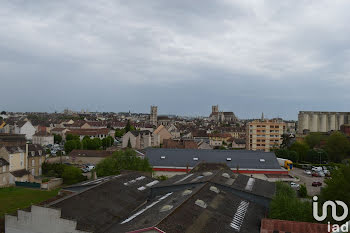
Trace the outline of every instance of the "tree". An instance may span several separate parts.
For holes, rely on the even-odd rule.
[[[76,167],[70,166],[66,166],[63,171],[62,176],[64,184],[70,185],[73,184],[81,182],[87,179],[86,178],[86,177],[82,175],[82,170]]]
[[[119,174],[121,170],[125,170],[146,171],[150,172],[152,171],[152,167],[151,167],[147,158],[141,158],[137,156],[135,151],[131,149],[128,149],[124,151],[116,151],[111,157],[103,159],[102,161],[97,164],[96,168],[96,172],[99,177],[101,176],[105,176]]]
[[[125,129],[116,129],[115,132],[115,137],[119,138],[123,136],[126,132],[125,133]]]
[[[344,202],[349,206],[350,206],[350,166],[348,165],[343,165],[339,167],[338,168],[331,171],[331,179],[326,179],[325,182],[327,185],[323,188],[321,189],[321,193],[319,202],[323,203],[324,202],[330,200],[340,200]],[[327,221],[333,222],[335,221],[331,218],[327,219],[325,220]],[[338,212],[338,216],[342,215]],[[332,214],[328,214],[329,217]],[[336,208],[338,209],[336,210],[340,209],[342,208]]]
[[[132,125],[131,124],[129,119],[127,122],[127,124],[125,128],[125,133],[131,131],[135,130],[135,127]]]
[[[271,202],[270,205],[269,217],[275,219],[287,220],[291,221],[314,222],[312,211],[312,206],[311,202],[306,201],[306,202],[299,200],[296,196],[296,192],[288,185],[282,182],[276,182],[276,195]]]
[[[60,144],[62,141],[62,136],[60,135],[54,134],[54,143]]]
[[[297,142],[294,142],[290,148],[291,151],[295,151],[297,153],[298,157],[298,161],[295,162],[301,161],[304,161],[306,157],[306,155],[309,149],[309,147],[306,143],[302,142],[295,141]]]
[[[306,144],[312,149],[316,146],[320,144],[322,138],[322,134],[318,132],[314,133],[311,133],[305,137],[305,140],[304,138]]]
[[[277,157],[292,160],[290,161],[297,162],[298,160],[298,156],[297,152],[286,149],[278,149],[274,151],[276,152],[275,153]]]
[[[79,136],[77,135],[67,134],[66,137],[66,141],[75,140],[80,140]]]
[[[66,142],[64,146],[64,147],[66,154],[68,154],[73,150],[75,149],[76,145],[76,143],[72,140],[70,140]]]
[[[298,192],[300,197],[305,198],[307,197],[307,189],[305,185],[303,184],[301,184],[299,189]]]
[[[7,112],[3,111],[2,110],[1,115],[6,115],[6,113]]]
[[[326,146],[326,151],[328,152],[328,156],[331,161],[336,162],[340,162],[346,157],[350,150],[350,144],[348,140],[345,135],[339,132],[335,132],[328,138]]]

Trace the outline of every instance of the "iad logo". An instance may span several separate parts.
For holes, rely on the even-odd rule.
[[[327,201],[323,204],[322,209],[322,214],[323,215],[319,216],[318,211],[318,197],[314,195],[313,200],[313,217],[318,221],[324,221],[327,217],[327,209],[329,205],[331,207],[331,211],[332,217],[334,220],[339,222],[343,221],[347,218],[348,214],[348,207],[344,202],[337,200],[335,202],[331,201]],[[333,224],[331,228],[330,222],[328,222],[328,231],[331,232],[348,232],[348,225],[347,223],[341,226],[338,225],[340,224]],[[337,215],[337,205],[341,206],[343,209],[343,214],[340,216]]]

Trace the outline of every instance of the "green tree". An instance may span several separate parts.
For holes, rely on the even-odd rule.
[[[82,175],[82,170],[76,167],[70,166],[66,166],[63,171],[62,176],[64,184],[70,185],[73,184],[81,182],[87,179],[86,178],[86,177]]]
[[[115,132],[115,137],[120,138],[126,133],[125,130],[126,129],[116,129]]]
[[[152,171],[152,167],[151,167],[147,158],[141,158],[137,156],[135,151],[131,149],[128,149],[124,151],[116,151],[111,157],[103,159],[102,161],[97,164],[96,168],[96,172],[99,177],[101,176],[105,176],[119,174],[121,170],[147,171],[151,172]]]
[[[303,184],[301,184],[299,189],[298,192],[300,197],[305,198],[307,197],[307,189],[305,185]]]
[[[57,143],[58,144],[62,142],[62,136],[60,135],[54,134],[54,143]]]
[[[300,200],[296,197],[296,193],[289,185],[282,182],[276,182],[276,195],[271,202],[270,205],[269,217],[275,219],[287,220],[291,221],[314,222],[312,211],[312,206],[311,202],[306,201],[306,202]]]
[[[312,149],[316,146],[320,145],[320,143],[322,139],[322,134],[318,132],[314,132],[316,133],[310,133],[310,134],[306,136],[304,140],[307,145]]]
[[[297,142],[294,142],[290,148],[291,151],[295,151],[297,153],[298,161],[296,162],[300,161],[304,161],[306,157],[306,155],[309,149],[309,147],[306,143],[302,142],[295,141]]]
[[[67,141],[64,146],[64,147],[66,154],[70,154],[69,153],[76,148],[76,143],[72,140]]]
[[[128,120],[125,128],[125,133],[130,131],[134,131],[135,129],[135,128],[132,124],[131,126],[130,120]]]
[[[80,140],[79,136],[77,135],[67,134],[66,137],[66,141],[75,140]]]
[[[336,162],[340,162],[346,157],[350,150],[350,144],[348,140],[345,135],[339,132],[335,132],[328,138],[326,146],[326,151],[328,152],[328,156],[331,161]]]
[[[286,149],[278,149],[274,151],[276,152],[275,153],[277,157],[292,160],[290,161],[297,162],[298,160],[298,156],[297,152]]]
[[[330,200],[340,200],[344,202],[349,206],[350,206],[350,166],[348,165],[342,165],[336,169],[332,170],[331,175],[331,179],[326,179],[325,181],[326,185],[325,187],[321,189],[320,202],[324,202]],[[325,220],[330,222],[334,223],[334,220],[331,218],[327,219]],[[338,213],[338,217],[339,216],[343,213]],[[329,217],[332,214],[328,214]],[[338,210],[342,208],[337,208]]]

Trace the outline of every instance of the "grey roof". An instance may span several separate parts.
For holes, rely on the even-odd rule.
[[[48,206],[61,209],[61,217],[67,219],[75,219],[77,222],[77,229],[96,233],[103,232],[109,225],[119,221],[129,215],[129,213],[141,205],[146,201],[150,189],[148,187],[143,190],[138,190],[138,188],[150,183],[154,181],[154,179],[142,175],[136,172],[118,176],[115,177],[106,181],[102,181],[98,184],[93,186],[89,189],[86,189],[73,195],[54,202]]]
[[[238,167],[241,169],[281,169],[281,168],[274,153],[272,152],[253,151],[245,150],[209,150],[187,149],[176,149],[154,148],[147,148],[146,151],[146,156],[152,166],[177,167],[187,167],[185,166],[193,167],[197,164],[202,161],[213,163],[226,163],[229,168],[233,169]],[[197,161],[193,160],[194,156],[199,159]],[[161,156],[165,156],[165,159],[161,159]],[[231,158],[231,161],[227,161],[227,158]],[[260,159],[264,159],[264,162],[261,162]]]
[[[4,160],[6,159],[0,158],[0,167],[9,165],[8,161]]]
[[[20,169],[22,170],[18,170],[10,172],[12,175],[19,178],[29,174],[31,173],[25,169]]]

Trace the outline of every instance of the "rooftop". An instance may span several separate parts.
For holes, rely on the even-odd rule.
[[[244,150],[212,150],[182,149],[176,149],[154,148],[147,148],[146,151],[146,157],[148,158],[151,165],[157,167],[157,166],[162,167],[193,167],[197,164],[202,161],[213,163],[226,163],[228,167],[235,170],[238,166],[239,169],[265,169],[282,170],[273,152],[268,152]],[[261,159],[264,159],[264,162],[261,162]]]

